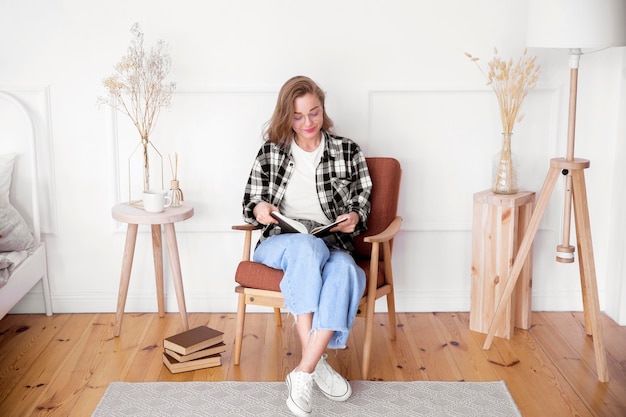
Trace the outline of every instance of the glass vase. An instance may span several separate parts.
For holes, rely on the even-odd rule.
[[[493,158],[492,175],[492,189],[495,194],[514,194],[519,191],[518,182],[519,158],[511,151],[511,141],[512,133],[503,132],[502,148],[499,152],[495,154]]]
[[[140,200],[142,192],[151,189],[164,190],[163,165],[163,158],[160,152],[148,138],[142,138],[141,142],[135,148],[128,158],[128,171],[129,201]]]

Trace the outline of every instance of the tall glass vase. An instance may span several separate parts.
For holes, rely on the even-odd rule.
[[[501,151],[494,155],[492,173],[492,189],[495,194],[514,194],[519,191],[518,182],[519,158],[511,150],[511,142],[512,132],[506,132],[502,134],[503,138]]]
[[[164,190],[163,167],[163,160],[162,155],[152,142],[147,138],[142,138],[140,143],[136,147],[128,158],[129,197],[129,201],[140,200],[142,192],[151,189]]]

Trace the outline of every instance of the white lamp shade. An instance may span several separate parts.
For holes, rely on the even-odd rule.
[[[562,48],[599,48],[626,45],[626,0],[529,0],[527,45],[531,47]]]

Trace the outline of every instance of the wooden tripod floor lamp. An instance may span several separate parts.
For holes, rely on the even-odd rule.
[[[574,149],[578,71],[582,49],[601,48],[626,45],[626,0],[530,0],[529,5],[527,42],[529,47],[562,48],[569,49],[570,84],[569,99],[567,149],[566,158],[553,158],[528,227],[519,247],[506,284],[493,316],[483,348],[490,349],[497,328],[505,313],[506,306],[510,299],[521,270],[532,246],[536,233],[560,173],[566,177],[562,242],[557,248],[557,261],[567,263],[574,262],[574,247],[569,244],[572,202],[573,206],[586,333],[593,337],[598,380],[604,383],[609,380],[603,337],[590,225],[584,170],[590,166],[590,161],[574,157]]]

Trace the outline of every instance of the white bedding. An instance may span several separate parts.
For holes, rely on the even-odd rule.
[[[0,195],[0,289],[4,286],[8,280],[11,273],[17,266],[29,256],[30,251],[35,245],[35,239],[29,230],[26,222],[16,209],[11,205],[5,196]]]
[[[11,273],[32,253],[26,249],[21,251],[5,252],[0,253],[0,289],[7,283]]]

